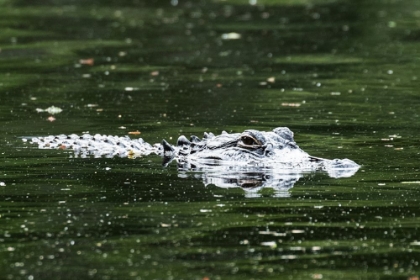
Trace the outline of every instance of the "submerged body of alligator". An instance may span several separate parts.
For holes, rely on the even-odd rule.
[[[271,186],[280,184],[276,181],[292,181],[291,187],[300,178],[302,173],[319,170],[327,172],[329,176],[335,178],[352,176],[361,166],[348,159],[338,159],[330,160],[312,156],[300,149],[293,138],[293,132],[286,127],[280,127],[268,132],[254,130],[247,130],[242,133],[229,133],[225,132],[216,136],[211,133],[205,133],[202,139],[192,135],[189,140],[184,136],[179,137],[176,145],[171,145],[164,140],[159,144],[151,145],[141,139],[131,139],[127,136],[123,137],[85,134],[81,136],[75,135],[63,135],[31,138],[31,142],[37,144],[40,149],[72,149],[76,156],[83,157],[91,156],[98,157],[133,157],[156,154],[162,157],[164,166],[175,160],[180,170],[197,170],[203,172],[203,181],[211,183],[216,181],[231,182],[249,181],[249,174],[253,182],[258,181],[263,186],[267,183]],[[241,177],[232,181],[232,176]]]

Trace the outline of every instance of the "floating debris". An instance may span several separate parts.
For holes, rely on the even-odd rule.
[[[87,59],[81,59],[80,58],[79,63],[83,65],[93,66],[94,64],[94,60],[93,58],[89,58]]]
[[[284,259],[291,259],[289,260],[293,259],[297,259],[297,256],[295,255],[284,255],[279,258]]]
[[[2,187],[6,186],[5,182],[0,182],[0,186]]]
[[[241,34],[233,32],[229,33],[225,33],[221,35],[221,38],[224,40],[234,40],[239,39],[241,38]]]
[[[260,245],[265,246],[267,246],[271,248],[275,248],[277,247],[277,243],[274,241],[270,241],[266,242],[261,242]]]
[[[394,134],[392,135],[387,136],[391,138],[391,139],[396,138],[402,138],[402,136]]]
[[[51,116],[46,119],[51,122],[52,122],[56,120],[56,118],[52,116]]]
[[[53,106],[47,108],[46,109],[36,108],[36,111],[39,113],[44,112],[48,112],[50,114],[57,114],[62,112],[63,110],[61,108]]]
[[[281,103],[281,106],[295,107],[299,107],[302,105],[299,103]]]
[[[137,130],[138,131],[131,131],[127,133],[130,135],[140,135],[141,133],[141,132]]]
[[[259,231],[258,233],[262,235],[266,235],[279,236],[286,236],[286,233],[281,233],[273,231]]]
[[[125,91],[132,91],[137,90],[140,88],[130,87],[125,87]]]

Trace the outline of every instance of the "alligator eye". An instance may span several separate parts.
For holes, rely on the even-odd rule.
[[[239,143],[238,141],[238,146],[240,146],[246,148],[256,148],[262,145],[256,140],[256,139],[251,136],[244,135],[242,136],[241,137]]]
[[[253,145],[257,145],[256,141],[252,138],[247,136],[242,136],[241,139],[243,143],[243,144],[251,146]]]

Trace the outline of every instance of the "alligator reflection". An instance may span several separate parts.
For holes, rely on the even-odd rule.
[[[274,191],[273,197],[290,197],[290,190],[300,178],[314,174],[314,171],[296,170],[276,170],[269,168],[250,168],[226,166],[209,166],[197,168],[186,168],[182,165],[178,165],[179,169],[178,177],[183,178],[193,177],[202,181],[205,186],[210,185],[214,185],[221,188],[242,188],[245,192],[245,196],[249,198],[261,196],[261,190],[268,187]],[[330,178],[340,178],[351,177],[356,173],[358,169],[336,169],[334,170],[325,170],[320,172],[326,173]]]

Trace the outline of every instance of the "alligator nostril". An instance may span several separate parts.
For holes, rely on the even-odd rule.
[[[270,142],[265,148],[264,153],[265,156],[272,156],[273,154],[273,146]]]

